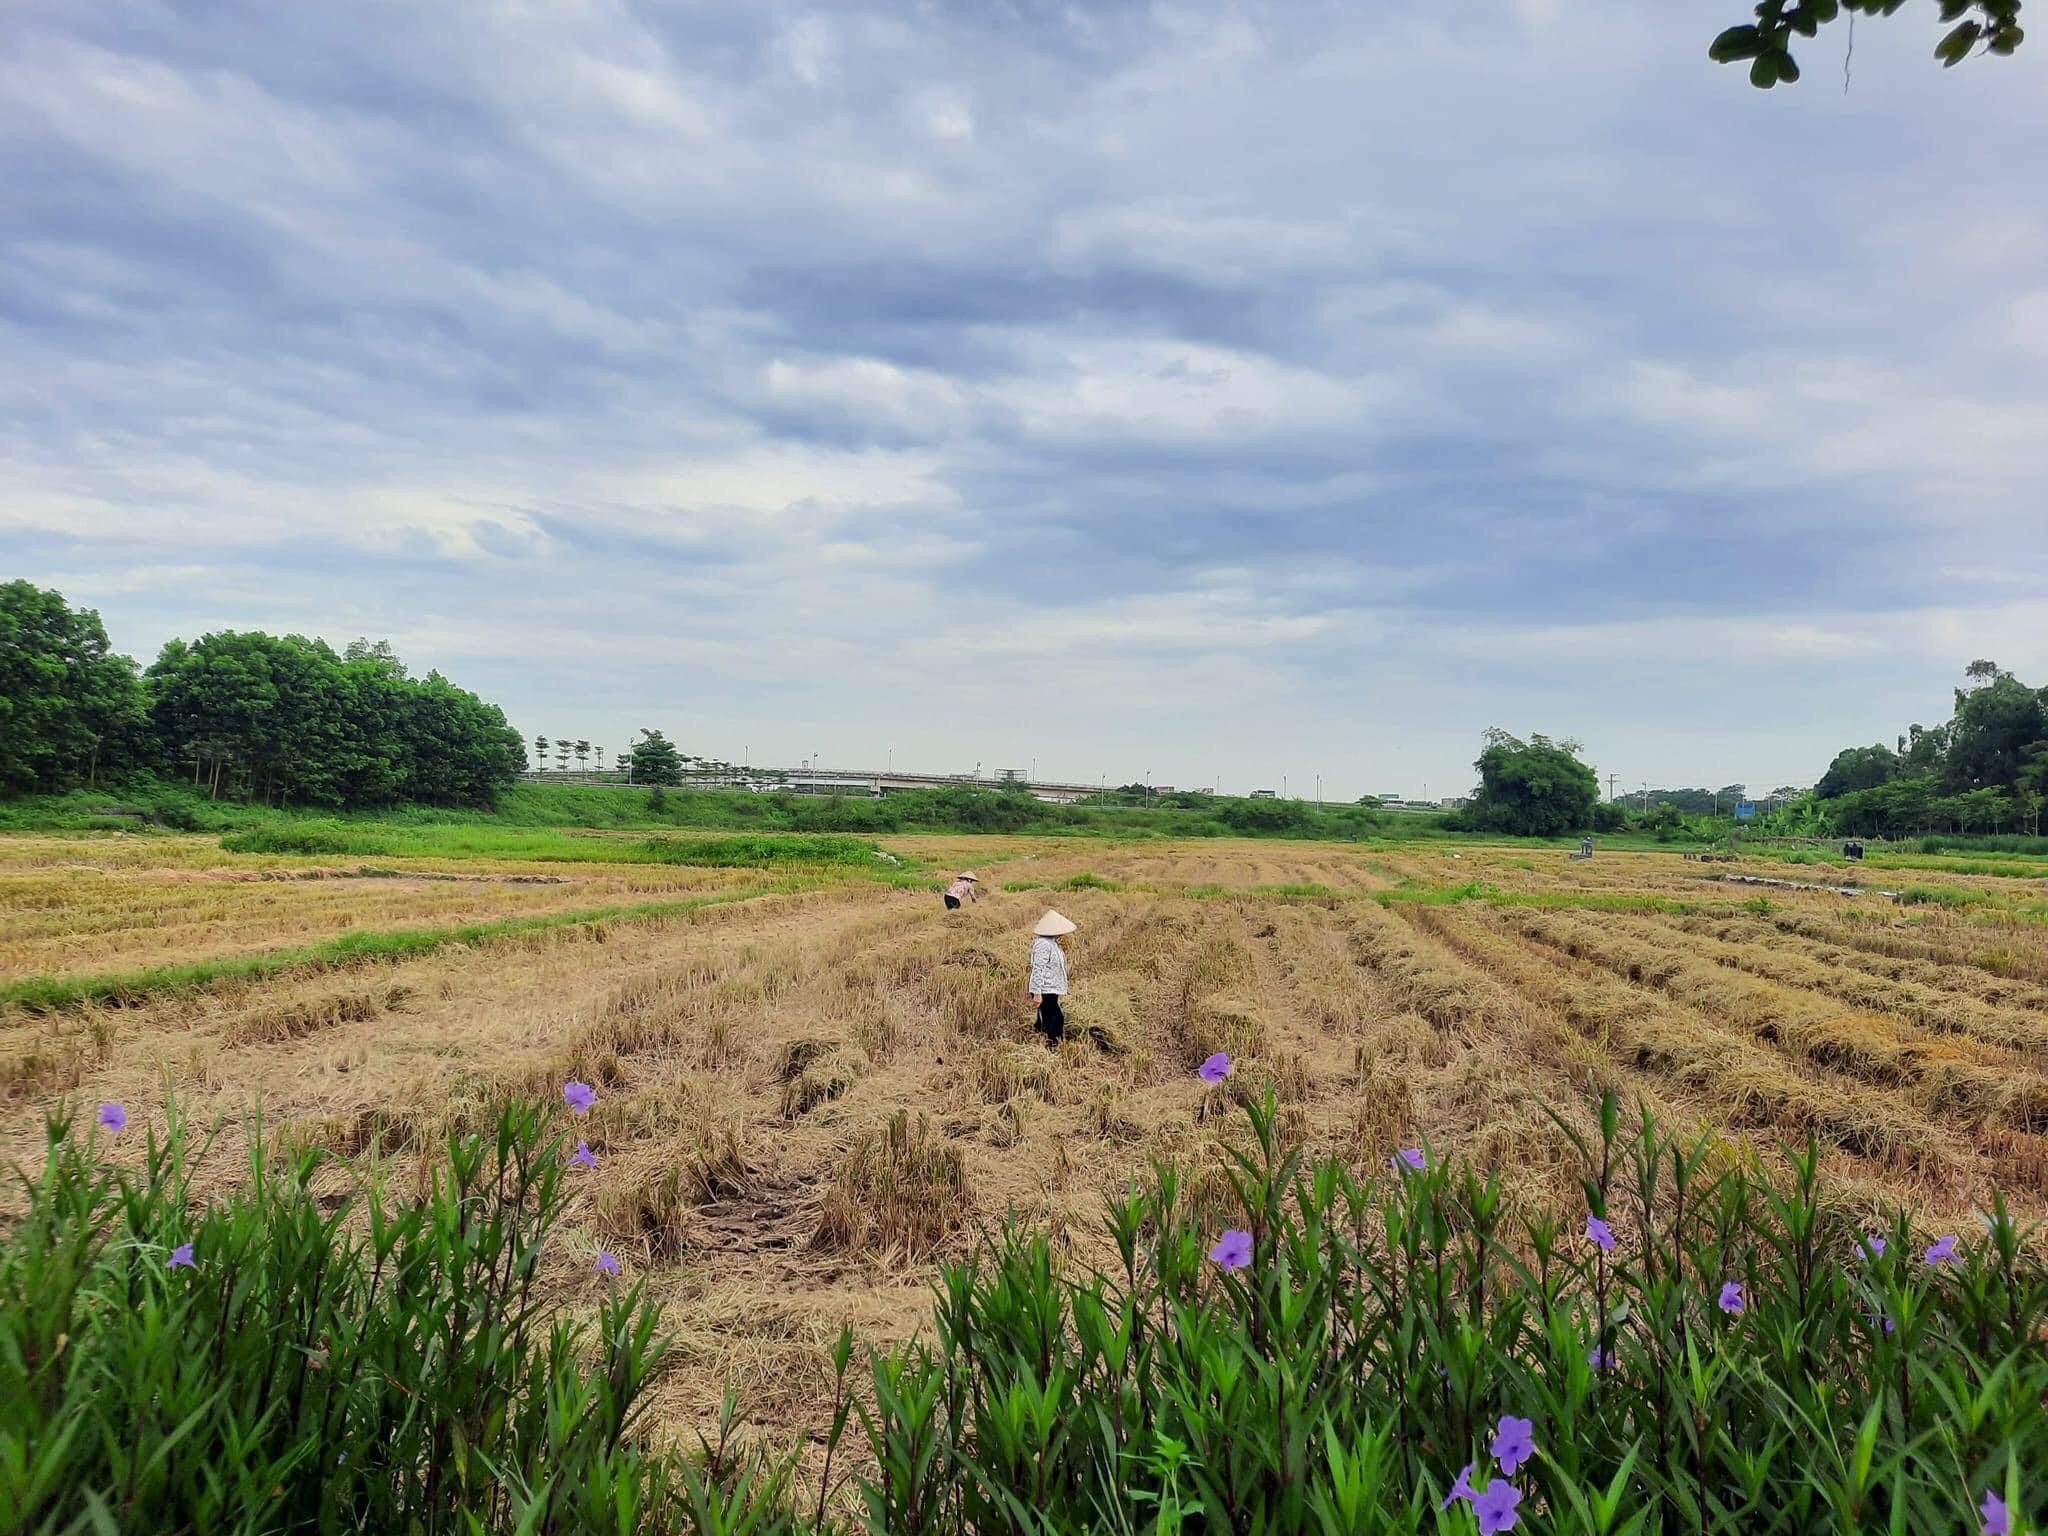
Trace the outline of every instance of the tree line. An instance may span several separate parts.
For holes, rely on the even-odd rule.
[[[411,802],[456,806],[489,805],[525,766],[524,743],[499,709],[433,671],[415,678],[386,642],[355,641],[339,654],[321,639],[230,630],[167,643],[148,669],[113,651],[97,612],[70,607],[59,593],[16,580],[0,586],[0,789],[10,792],[53,791],[124,781],[139,774],[186,779],[210,793],[278,805],[360,808]]]
[[[1955,689],[1952,718],[1934,727],[1912,724],[1890,744],[1849,747],[1837,754],[1813,791],[1834,830],[1853,835],[1897,835],[1931,832],[1996,832],[2012,829],[2038,833],[2048,790],[2048,688],[2034,688],[1988,660],[1975,660],[1965,670],[1966,686]]]

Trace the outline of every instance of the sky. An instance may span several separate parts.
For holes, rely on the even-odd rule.
[[[1438,796],[1467,790],[1485,728],[1573,737],[1618,785],[1810,784],[1837,748],[1939,720],[1975,656],[2048,683],[2048,44],[1942,71],[1932,0],[1805,45],[1801,83],[1764,94],[1704,54],[1742,0],[1349,0],[1324,4],[892,3],[163,4],[12,0],[0,25],[0,580],[24,575],[100,612],[117,647],[147,662],[166,639],[229,628],[377,639],[503,705],[521,731],[621,746],[644,725],[705,756],[1199,785]]]

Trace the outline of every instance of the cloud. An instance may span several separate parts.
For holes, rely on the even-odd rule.
[[[1459,780],[1485,724],[1580,733],[1614,767],[1665,780],[1810,779],[1836,746],[1939,711],[1955,669],[1978,653],[2048,681],[2038,530],[2048,487],[2047,217],[2014,193],[2009,168],[2043,158],[2042,54],[1935,71],[1911,18],[1862,28],[1848,97],[1819,80],[1765,96],[1701,59],[1706,34],[1653,0],[1495,5],[1459,0],[1419,10],[1211,3],[975,7],[570,5],[348,12],[235,4],[209,11],[32,0],[11,10],[0,77],[0,536],[10,566],[101,607],[120,641],[147,656],[167,635],[235,623],[392,639],[502,699],[526,727],[617,739],[655,715],[723,750],[924,754],[938,766],[1037,756],[1047,771],[1257,781],[1321,771],[1354,792]]]

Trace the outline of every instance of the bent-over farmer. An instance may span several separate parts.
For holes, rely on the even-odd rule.
[[[965,902],[979,899],[977,876],[971,871],[960,873],[944,892],[944,904],[947,910],[959,910]]]
[[[1030,962],[1030,993],[1037,1010],[1035,1028],[1045,1036],[1049,1047],[1058,1047],[1066,1027],[1061,1000],[1069,989],[1067,963],[1061,940],[1076,930],[1077,924],[1055,910],[1048,910],[1035,926]]]

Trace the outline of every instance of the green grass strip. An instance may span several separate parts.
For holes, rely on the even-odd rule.
[[[664,921],[720,904],[811,888],[814,883],[789,881],[687,898],[517,917],[434,928],[352,931],[318,943],[141,970],[76,977],[35,975],[0,985],[0,1005],[40,1014],[103,1004],[128,1006],[153,997],[191,993],[224,981],[260,980],[317,973],[360,964],[418,959],[451,945],[485,944],[540,931],[613,921]]]
[[[564,831],[476,826],[420,826],[306,822],[293,825],[259,827],[225,834],[219,841],[227,852],[279,856],[332,857],[336,856],[478,858],[557,863],[657,864],[728,868],[761,868],[773,866],[830,866],[879,871],[903,868],[901,856],[886,860],[871,841],[852,837],[796,834],[683,838],[655,836],[638,839]]]
[[[1683,914],[1700,911],[1707,903],[1620,892],[1523,892],[1503,890],[1488,883],[1475,881],[1456,886],[1407,884],[1395,889],[1371,893],[1371,899],[1386,907],[1394,904],[1453,905],[1476,900],[1497,906]]]

